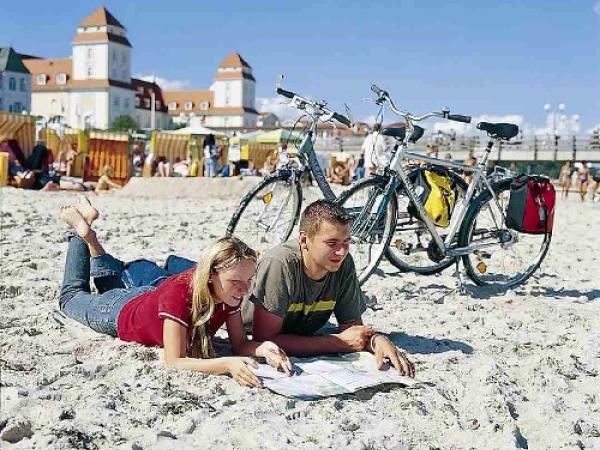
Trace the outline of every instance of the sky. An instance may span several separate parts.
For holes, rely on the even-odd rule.
[[[316,99],[326,99],[333,109],[343,112],[345,102],[349,105],[356,119],[372,120],[377,111],[375,104],[361,100],[370,96],[369,86],[374,83],[389,91],[398,106],[417,114],[448,106],[453,113],[471,115],[476,119],[512,120],[528,130],[543,131],[551,121],[543,106],[549,103],[551,112],[557,112],[559,104],[564,103],[564,117],[556,119],[559,126],[576,128],[585,133],[600,124],[600,0],[516,0],[356,1],[262,1],[105,0],[104,5],[126,28],[132,46],[132,73],[139,77],[154,77],[166,88],[207,89],[212,82],[218,64],[232,51],[237,51],[251,64],[256,80],[257,109],[268,109],[286,117],[293,112],[275,94],[275,80],[280,73],[285,75],[283,87]],[[66,57],[71,55],[71,42],[79,22],[102,4],[88,1],[56,1],[27,0],[1,2],[0,46],[10,45],[20,52],[45,57]],[[390,113],[386,113],[385,121],[396,120]],[[444,128],[443,124],[424,125]]]

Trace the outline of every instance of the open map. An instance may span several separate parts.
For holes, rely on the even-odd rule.
[[[377,370],[375,358],[371,353],[361,352],[336,356],[305,358],[291,358],[295,374],[289,377],[265,364],[260,364],[258,369],[251,369],[262,381],[264,386],[276,393],[292,398],[307,400],[342,394],[352,393],[364,388],[391,383],[412,386],[417,383],[414,379],[401,375],[392,367],[387,370]]]

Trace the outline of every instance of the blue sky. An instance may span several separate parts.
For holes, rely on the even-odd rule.
[[[453,112],[495,118],[514,118],[530,129],[546,127],[545,104],[557,105],[564,101],[566,115],[579,114],[582,132],[600,124],[600,0],[454,1],[304,1],[300,2],[270,1],[126,1],[107,0],[104,4],[126,27],[133,46],[133,73],[137,75],[157,75],[169,86],[204,89],[209,86],[217,66],[228,53],[238,50],[254,68],[259,104],[282,112],[280,101],[273,99],[277,74],[284,73],[286,88],[319,98],[325,98],[341,111],[344,101],[351,106],[357,118],[367,118],[375,113],[374,105],[359,100],[369,95],[369,84],[375,83],[389,90],[398,104],[415,113],[449,106]],[[101,4],[95,1],[4,1],[1,8],[0,46],[11,45],[19,51],[46,57],[70,56],[70,43],[78,23]]]

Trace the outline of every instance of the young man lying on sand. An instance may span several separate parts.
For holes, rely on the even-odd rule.
[[[60,309],[69,317],[76,320],[98,332],[145,345],[164,347],[164,358],[168,366],[214,374],[229,374],[241,385],[254,387],[261,384],[248,366],[257,367],[255,360],[244,356],[218,357],[212,347],[211,337],[225,323],[234,354],[264,357],[272,367],[280,367],[290,376],[291,365],[284,352],[273,342],[248,341],[241,319],[240,304],[250,289],[256,272],[256,253],[236,237],[220,238],[205,249],[197,266],[161,279],[159,283],[127,288],[122,279],[124,264],[107,253],[98,241],[92,225],[99,213],[83,195],[79,205],[61,208],[60,218],[72,228],[69,239],[64,278],[59,300]],[[90,293],[90,275],[94,280],[99,294]]]
[[[403,351],[399,349],[384,335],[375,333],[373,329],[363,324],[361,317],[366,309],[364,297],[360,289],[352,258],[349,254],[350,236],[350,219],[342,208],[327,200],[319,200],[308,206],[301,216],[299,239],[286,242],[266,252],[259,260],[255,288],[243,308],[245,322],[252,322],[254,338],[260,341],[273,341],[290,355],[309,355],[366,351],[374,352],[379,370],[383,368],[385,358],[402,374],[414,377],[414,366]],[[323,336],[314,334],[327,323],[333,312],[338,324],[338,333]]]

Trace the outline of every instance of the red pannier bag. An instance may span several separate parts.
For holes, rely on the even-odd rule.
[[[510,229],[529,234],[546,234],[552,231],[556,195],[554,187],[547,177],[523,174],[515,177],[510,186],[510,196],[506,218],[506,226]]]

